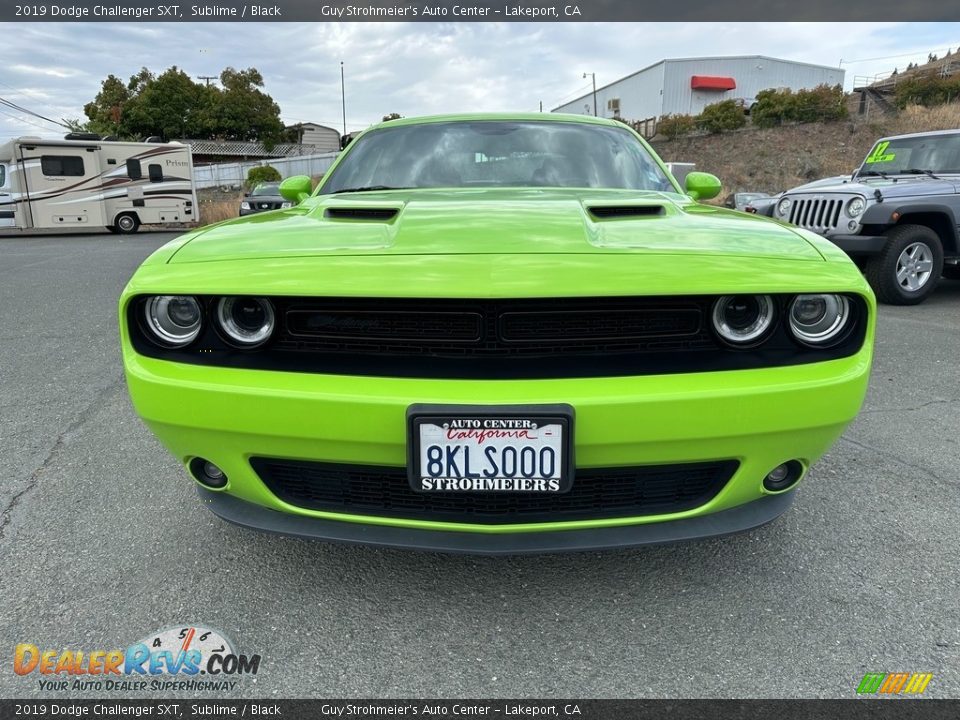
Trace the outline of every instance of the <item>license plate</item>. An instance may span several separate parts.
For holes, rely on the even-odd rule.
[[[411,488],[417,492],[563,493],[569,491],[573,482],[573,408],[568,405],[490,406],[413,405],[408,410],[408,474]]]

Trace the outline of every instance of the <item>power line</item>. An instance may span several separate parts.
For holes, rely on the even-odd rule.
[[[951,47],[932,50],[920,50],[913,52],[886,56],[855,60],[845,60],[841,57],[840,64],[847,65],[907,57],[921,56],[925,53],[929,54],[945,52],[951,52]]]
[[[45,101],[41,96],[24,89],[15,87],[0,80],[0,85],[8,88],[14,91],[14,93],[33,98],[34,101],[52,110],[59,112],[61,108],[58,108]]]
[[[572,100],[578,99],[584,91],[590,88],[592,84],[588,83],[555,102],[554,107],[558,107]]]
[[[35,117],[50,123],[69,129],[69,126],[64,123],[47,117],[35,112],[4,98],[0,97],[0,104]]]
[[[4,110],[0,108],[0,113],[8,116],[20,122],[31,125],[46,131],[50,130],[49,128],[27,119]],[[11,135],[8,137],[16,137],[16,135]]]

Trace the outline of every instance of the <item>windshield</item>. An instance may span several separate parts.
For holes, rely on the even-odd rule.
[[[359,137],[321,188],[321,194],[370,189],[410,188],[555,187],[588,188],[618,188],[675,192],[675,188],[647,150],[628,129],[582,123],[530,121],[454,121],[381,128]]]
[[[275,195],[279,195],[279,183],[265,183],[257,186],[251,193],[252,196]]]
[[[878,142],[871,151],[858,171],[858,175],[883,175],[930,172],[937,173],[960,173],[960,134],[950,134],[919,137],[912,137],[885,139]]]

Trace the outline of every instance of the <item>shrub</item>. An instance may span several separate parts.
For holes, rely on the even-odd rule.
[[[732,99],[731,99],[708,105],[696,119],[697,127],[710,133],[715,134],[737,129],[745,125],[746,119],[742,106]]]
[[[960,97],[960,77],[956,76],[941,77],[929,75],[903,79],[897,83],[894,101],[898,108],[903,109],[910,105],[921,105],[927,107],[931,107],[948,103]]]
[[[280,173],[272,166],[267,165],[251,168],[248,173],[246,182],[248,189],[253,189],[258,185],[265,182],[277,182],[282,180]]]
[[[788,122],[804,123],[844,119],[847,115],[847,108],[843,91],[840,85],[831,86],[820,85],[810,90],[800,90],[795,93],[791,89],[779,90],[770,89],[759,92],[751,113],[753,124],[759,127],[771,127]]]
[[[657,133],[671,140],[692,133],[696,128],[696,119],[692,116],[688,114],[668,114],[661,117],[657,125]]]

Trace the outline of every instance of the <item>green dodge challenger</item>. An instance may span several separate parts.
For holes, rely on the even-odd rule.
[[[692,539],[746,530],[771,521],[789,507],[798,483],[856,416],[865,395],[871,362],[875,315],[874,297],[855,265],[834,245],[807,230],[697,202],[718,195],[720,182],[706,173],[691,173],[682,189],[643,139],[622,123],[580,116],[514,114],[446,116],[392,121],[370,128],[346,148],[312,195],[308,177],[289,178],[280,190],[296,206],[195,230],[160,248],[139,267],[120,299],[121,340],[127,381],[135,409],[196,481],[201,499],[219,517],[250,528],[313,538],[444,551],[506,553],[586,550]]]

